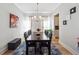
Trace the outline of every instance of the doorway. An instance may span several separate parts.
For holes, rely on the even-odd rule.
[[[57,15],[54,15],[54,42],[57,43],[59,42],[59,14],[55,14]]]

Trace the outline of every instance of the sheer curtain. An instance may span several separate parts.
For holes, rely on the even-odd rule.
[[[45,30],[47,30],[51,29],[51,21],[50,17],[43,17],[43,38],[46,39],[48,38],[45,36]]]
[[[31,21],[29,17],[29,16],[25,18],[22,22],[23,26],[22,25],[23,32],[25,32],[31,29]]]
[[[43,30],[46,30],[51,29],[51,22],[50,17],[44,17],[43,20]]]
[[[29,31],[27,30],[31,30],[31,19],[29,18],[28,20],[27,18],[26,25],[27,23],[26,27],[27,29],[25,30]]]

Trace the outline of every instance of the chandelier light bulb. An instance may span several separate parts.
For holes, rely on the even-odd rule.
[[[33,17],[36,19],[36,16]]]
[[[39,16],[40,20],[42,17],[43,16]]]

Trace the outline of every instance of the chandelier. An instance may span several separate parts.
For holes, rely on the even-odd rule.
[[[40,16],[39,15],[39,3],[37,3],[36,6],[37,7],[35,11],[35,15],[31,18],[33,19],[37,19],[36,20],[43,18]]]

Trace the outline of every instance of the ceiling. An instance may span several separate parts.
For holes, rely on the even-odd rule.
[[[31,16],[37,15],[38,12],[38,15],[43,16],[47,16],[51,14],[55,8],[56,8],[61,4],[59,3],[38,3],[38,6],[37,3],[15,3],[15,4],[20,10],[26,14],[26,15]]]

